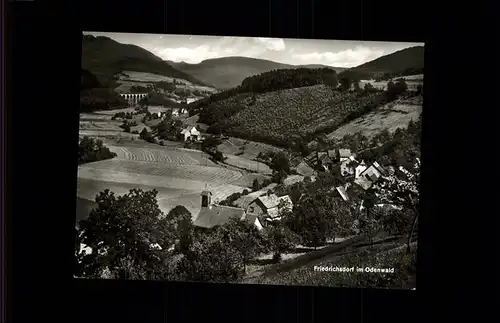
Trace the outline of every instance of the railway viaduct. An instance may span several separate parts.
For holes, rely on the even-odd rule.
[[[125,99],[128,99],[126,100],[137,102],[143,98],[147,96],[147,93],[120,93],[119,95]]]

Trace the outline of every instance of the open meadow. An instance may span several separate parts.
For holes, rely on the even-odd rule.
[[[129,93],[132,86],[136,86],[138,85],[143,86],[154,85],[157,83],[162,82],[173,83],[174,79],[175,79],[177,88],[183,88],[193,90],[203,91],[208,92],[214,92],[217,90],[211,87],[199,85],[183,79],[175,78],[166,76],[150,73],[131,71],[123,71],[119,76],[119,80],[116,82],[120,85],[117,89],[118,92]]]
[[[221,201],[231,194],[250,188],[254,178],[261,180],[268,178],[263,174],[252,174],[233,167],[226,167],[217,164],[210,160],[208,155],[198,150],[182,148],[182,143],[165,141],[165,147],[156,144],[148,143],[138,138],[137,134],[126,133],[119,127],[122,122],[117,120],[111,120],[112,115],[118,112],[131,112],[135,109],[123,109],[81,114],[80,123],[80,137],[87,136],[102,140],[105,145],[117,156],[112,159],[104,160],[80,165],[78,169],[77,214],[78,219],[84,218],[95,205],[94,201],[97,194],[103,190],[108,189],[119,195],[128,193],[130,189],[135,188],[146,190],[156,189],[158,193],[158,203],[161,210],[166,212],[178,205],[184,205],[195,218],[200,208],[200,192],[207,189],[213,192],[213,201]],[[242,165],[256,163],[234,155],[237,160],[236,164]],[[141,131],[144,127],[150,131],[149,127],[140,122],[133,130]],[[267,165],[262,164],[259,168],[265,173],[269,169]]]
[[[424,80],[423,74],[416,74],[418,75],[413,75],[398,77],[394,79],[400,79],[400,78],[404,79],[407,85],[409,90],[413,90],[414,91],[416,90],[418,86],[423,84],[423,78]],[[386,90],[387,88],[387,84],[390,82],[387,80],[382,81],[378,81],[371,79],[373,80],[360,80],[359,84],[361,88],[365,88],[363,87],[368,83],[381,90]]]
[[[330,139],[340,139],[346,135],[360,132],[365,136],[370,138],[385,129],[389,130],[392,134],[397,128],[405,128],[411,120],[416,121],[421,113],[422,111],[422,97],[418,96],[389,103],[379,108],[374,111],[355,119],[348,123],[338,128],[326,136]]]

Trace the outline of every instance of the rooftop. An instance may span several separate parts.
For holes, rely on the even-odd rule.
[[[244,210],[240,208],[218,205],[212,205],[211,208],[202,208],[199,213],[194,222],[195,226],[206,228],[211,228],[215,226],[222,225],[228,222],[231,218],[235,218],[242,219],[245,214]]]
[[[350,149],[339,149],[339,156],[343,158],[347,158],[351,156],[352,154]]]
[[[258,198],[267,209],[270,209],[278,206],[281,201],[285,201],[285,203],[293,204],[289,196],[288,195],[280,197],[274,194],[272,194],[268,196],[262,196]]]

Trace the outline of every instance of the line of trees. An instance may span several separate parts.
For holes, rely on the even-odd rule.
[[[157,206],[157,190],[147,191],[133,189],[127,194],[119,196],[108,190],[101,192],[96,198],[97,208],[93,209],[87,219],[80,221],[75,242],[75,273],[76,277],[99,278],[165,280],[178,280],[224,282],[238,281],[246,273],[246,267],[254,257],[263,252],[271,251],[278,254],[294,246],[280,234],[281,229],[271,228],[262,233],[252,224],[238,219],[231,219],[227,224],[208,230],[197,229],[192,222],[190,212],[182,206],[175,207],[167,214],[163,214]],[[81,248],[82,244],[90,249]]]

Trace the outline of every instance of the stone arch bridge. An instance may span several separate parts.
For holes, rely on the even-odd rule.
[[[120,93],[119,95],[123,98],[129,101],[138,102],[143,98],[144,98],[149,94],[145,93]]]

